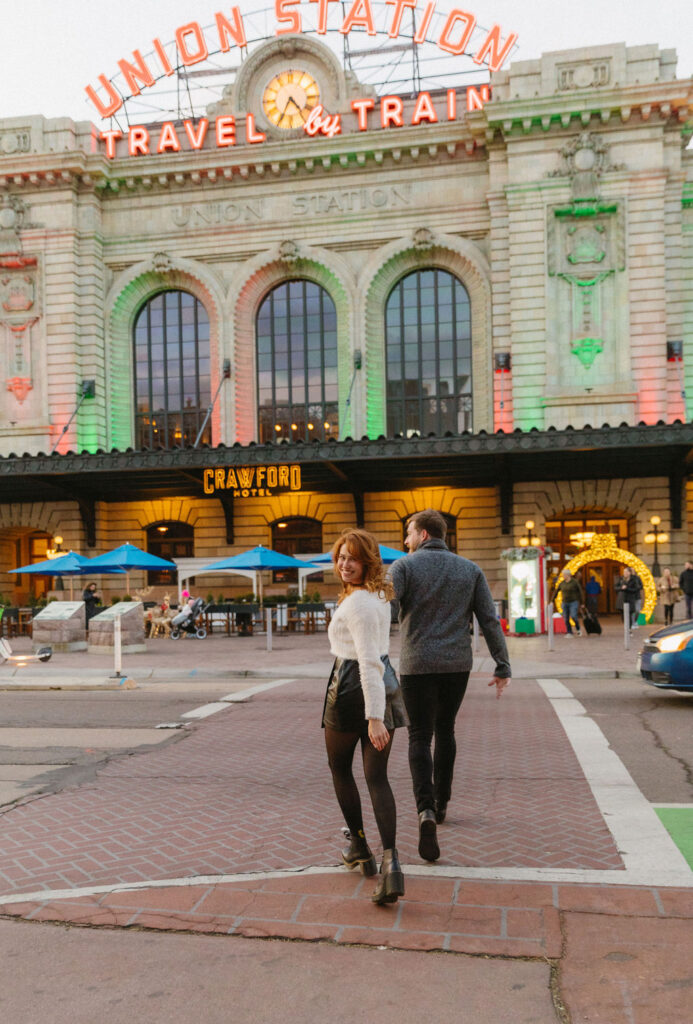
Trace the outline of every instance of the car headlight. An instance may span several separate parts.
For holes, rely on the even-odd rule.
[[[693,637],[693,630],[688,630],[669,635],[654,641],[660,652],[667,653],[682,650]]]

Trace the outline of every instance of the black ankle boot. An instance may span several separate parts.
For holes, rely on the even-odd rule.
[[[369,877],[374,876],[377,872],[377,867],[375,858],[367,844],[362,830],[356,836],[350,835],[350,846],[342,851],[342,857],[344,865],[351,870],[359,866],[363,875]]]
[[[404,879],[398,857],[398,850],[394,848],[384,851],[381,867],[381,880],[371,896],[373,902],[379,905],[396,902],[400,896],[404,896]]]
[[[419,813],[419,854],[425,860],[432,862],[437,860],[440,856],[440,851],[437,839],[436,815],[433,809],[425,809]]]

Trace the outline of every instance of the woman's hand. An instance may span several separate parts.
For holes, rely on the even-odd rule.
[[[382,721],[377,719],[369,719],[368,729],[369,739],[376,750],[381,751],[387,746],[390,738],[390,733],[384,725]]]

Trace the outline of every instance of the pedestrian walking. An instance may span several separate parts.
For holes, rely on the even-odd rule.
[[[404,894],[404,881],[396,846],[396,807],[387,772],[394,730],[407,722],[401,690],[388,657],[393,589],[387,579],[376,539],[364,529],[345,530],[332,549],[332,560],[342,588],[337,607],[328,628],[331,651],[336,658],[328,684],[323,713],[326,749],[336,795],[350,835],[350,846],[342,852],[343,863],[350,869],[360,867],[365,876],[376,875],[376,862],[364,833],[360,796],[353,774],[353,760],[356,748],[360,743],[365,777],[383,847],[380,880],[371,898],[376,904],[393,903]]]
[[[589,579],[585,585],[585,604],[588,612],[595,617],[598,615],[598,602],[599,596],[602,592],[602,588],[594,572],[591,572]]]
[[[559,581],[556,586],[552,598],[553,602],[560,593],[562,600],[562,607],[564,620],[566,627],[566,638],[573,635],[572,625],[574,622],[576,635],[581,637],[581,632],[579,620],[579,609],[584,603],[584,592],[580,582],[566,567],[561,573]]]
[[[637,621],[642,601],[642,583],[639,576],[629,567],[625,566],[619,587],[622,594],[624,603],[629,605],[630,630],[637,628]]]
[[[419,822],[419,853],[424,860],[435,861],[440,855],[436,826],[445,820],[451,790],[456,754],[455,721],[465,693],[472,664],[471,627],[472,614],[476,616],[495,663],[495,674],[490,682],[499,698],[510,681],[511,672],[505,640],[487,582],[481,569],[474,563],[449,551],[445,543],[446,523],[439,511],[427,509],[408,518],[405,543],[410,553],[392,564],[391,577],[398,602],[401,631],[401,685],[409,721],[409,761]],[[430,747],[435,738],[434,755]]]
[[[680,596],[680,590],[678,584],[672,576],[669,568],[664,568],[662,576],[657,583],[657,587],[664,609],[665,625],[673,624],[674,607]]]
[[[100,599],[96,592],[97,586],[95,581],[86,585],[82,594],[82,599],[85,605],[85,620],[87,627],[91,618],[99,613]]]
[[[693,563],[690,561],[686,561],[684,569],[681,573],[679,579],[679,586],[684,595],[686,604],[686,618],[689,619],[693,618]]]

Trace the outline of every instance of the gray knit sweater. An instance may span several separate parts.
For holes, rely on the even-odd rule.
[[[396,561],[391,568],[391,576],[399,606],[402,641],[400,659],[400,672],[404,675],[469,671],[473,664],[470,625],[471,613],[476,616],[492,657],[496,664],[496,676],[506,678],[511,676],[507,647],[488,585],[483,573],[476,564],[449,551],[442,540],[429,538],[415,552]]]

